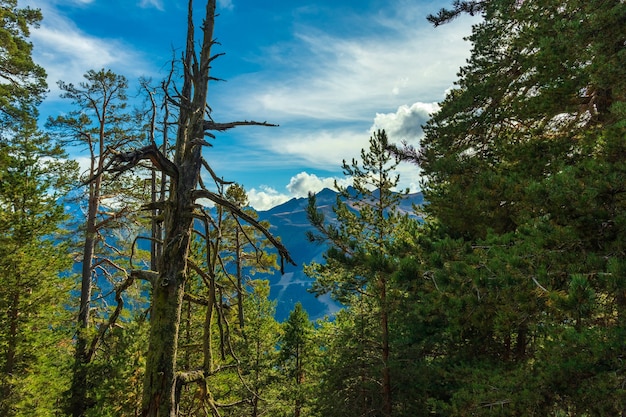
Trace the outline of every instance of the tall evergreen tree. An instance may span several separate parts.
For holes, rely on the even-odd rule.
[[[62,308],[69,293],[69,281],[60,275],[71,268],[71,261],[68,246],[61,243],[61,224],[66,218],[63,208],[57,201],[66,190],[75,171],[74,163],[59,162],[65,156],[61,149],[49,142],[49,138],[36,131],[24,129],[15,133],[9,142],[0,142],[0,152],[6,151],[6,158],[0,162],[0,169],[4,174],[0,186],[0,279],[3,289],[0,299],[1,312],[0,327],[2,354],[0,361],[2,368],[2,400],[0,406],[3,415],[16,415],[17,411],[38,413],[54,409],[54,398],[45,398],[51,403],[41,404],[41,408],[32,408],[34,399],[28,392],[30,387],[24,382],[30,379],[35,384],[34,373],[47,372],[50,378],[50,392],[59,395],[58,375],[51,374],[43,367],[46,354],[56,356],[54,345],[62,343],[67,334],[62,331],[66,317]]]
[[[432,294],[446,307],[439,311],[447,324],[445,339],[449,392],[444,395],[444,415],[463,415],[463,409],[473,409],[477,415],[487,415],[491,406],[499,405],[510,415],[524,412],[544,415],[562,413],[601,415],[620,414],[624,406],[622,394],[613,397],[603,411],[574,394],[596,388],[597,398],[608,398],[608,389],[595,378],[619,383],[608,374],[616,369],[614,342],[622,332],[624,284],[620,260],[623,246],[624,180],[623,148],[624,128],[624,66],[617,63],[624,57],[626,6],[620,1],[515,2],[497,1],[455,2],[453,8],[431,18],[439,25],[464,12],[481,12],[484,21],[476,25],[470,38],[473,48],[469,63],[461,69],[459,81],[425,129],[426,135],[419,150],[405,148],[402,155],[419,163],[425,173],[427,209],[438,226],[427,249],[430,266],[422,273],[438,286]],[[575,367],[565,357],[576,354],[571,345],[584,346],[603,367],[582,358]],[[472,368],[456,367],[471,360]],[[536,388],[520,391],[521,386]]]
[[[385,416],[390,416],[392,412],[392,389],[390,367],[390,318],[390,274],[395,266],[388,247],[393,239],[394,229],[401,215],[396,209],[403,194],[393,191],[400,179],[392,172],[399,162],[390,152],[388,140],[385,131],[377,131],[370,139],[369,149],[361,151],[362,167],[356,159],[350,164],[344,161],[343,168],[345,174],[353,179],[353,187],[341,187],[334,211],[339,225],[327,224],[322,213],[317,210],[314,194],[309,197],[308,218],[320,234],[308,234],[311,241],[326,242],[331,245],[325,256],[326,264],[310,264],[306,270],[309,275],[314,278],[313,291],[319,294],[330,292],[342,302],[352,302],[354,295],[376,299],[376,313],[379,317],[380,327],[379,335],[381,367],[382,407],[378,412]]]
[[[280,362],[282,370],[287,375],[285,397],[291,404],[293,411],[290,415],[297,417],[310,414],[303,410],[309,409],[313,401],[309,388],[311,379],[315,378],[313,366],[317,355],[314,349],[314,327],[301,303],[297,302],[283,326],[283,334],[280,341]]]
[[[60,278],[69,268],[71,263],[67,246],[61,243],[61,225],[65,218],[62,207],[57,200],[66,192],[76,166],[70,162],[64,162],[65,154],[50,138],[36,130],[37,108],[46,90],[45,71],[31,60],[32,45],[28,42],[29,28],[37,25],[41,18],[41,11],[17,7],[17,1],[0,1],[0,269],[0,284],[3,288],[0,297],[0,414],[8,416],[19,415],[50,415],[59,411],[57,399],[66,383],[63,373],[69,341],[66,328],[64,307],[69,290],[69,280]]]
[[[18,7],[18,0],[1,0],[0,6],[0,139],[6,140],[6,134],[13,131],[13,127],[22,123],[37,120],[37,107],[43,98],[47,88],[44,69],[32,60],[32,45],[28,40],[31,26],[37,26],[42,18],[40,10]]]
[[[132,205],[133,197],[138,201],[142,200],[137,191],[143,189],[135,185],[132,177],[121,177],[115,184],[111,184],[112,175],[105,173],[105,167],[108,161],[121,150],[141,144],[132,129],[130,113],[126,110],[127,102],[126,90],[128,85],[126,78],[103,69],[98,71],[90,70],[84,76],[85,80],[77,86],[60,81],[59,86],[63,92],[62,97],[70,100],[76,108],[67,114],[49,120],[47,126],[55,131],[66,144],[86,147],[89,154],[89,165],[83,178],[86,183],[84,237],[82,248],[81,294],[78,311],[78,326],[74,377],[70,394],[70,409],[74,417],[83,416],[89,407],[87,366],[92,360],[103,333],[109,325],[103,324],[96,333],[90,334],[88,329],[92,326],[90,314],[94,308],[92,291],[99,285],[113,286],[117,292],[131,284],[129,279],[124,278],[124,269],[116,260],[120,253],[118,248],[111,248],[112,238],[110,231],[118,229],[126,222],[133,209]],[[101,285],[98,280],[109,280],[120,273],[123,278]],[[112,206],[123,206],[116,211]]]

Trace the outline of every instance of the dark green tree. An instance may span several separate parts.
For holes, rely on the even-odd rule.
[[[282,371],[286,376],[285,386],[286,390],[285,397],[291,404],[292,416],[311,415],[307,410],[313,402],[311,388],[311,382],[316,377],[314,367],[317,354],[314,343],[314,327],[301,303],[297,302],[283,326],[283,334],[280,340],[280,362]]]
[[[38,112],[37,107],[43,98],[47,88],[45,70],[32,60],[32,45],[28,40],[31,27],[36,27],[42,18],[40,10],[18,7],[18,0],[1,0],[0,5],[0,139],[5,140],[8,132],[12,132],[14,127],[25,122],[30,123],[36,120]]]
[[[319,373],[315,382],[316,386],[312,396],[314,415],[334,417],[347,416],[381,415],[379,410],[383,407],[381,395],[380,377],[381,369],[380,362],[381,358],[379,337],[380,329],[379,318],[371,312],[377,310],[377,303],[370,297],[353,297],[350,307],[339,311],[332,321],[324,321],[316,331],[315,340],[320,350]]]
[[[51,373],[52,368],[44,369],[46,355],[58,358],[55,345],[68,343],[63,305],[68,300],[70,280],[61,278],[61,274],[70,269],[71,263],[69,247],[61,243],[61,225],[66,218],[62,205],[57,201],[66,190],[75,171],[75,164],[60,161],[65,155],[59,147],[52,144],[46,136],[36,131],[23,129],[6,141],[0,142],[0,151],[7,156],[0,163],[0,169],[4,174],[0,186],[0,281],[2,285],[0,327],[2,354],[0,361],[2,368],[2,399],[0,403],[1,413],[8,416],[30,411],[38,413],[35,399],[28,391],[42,382],[35,379],[36,372],[46,373],[50,378],[49,392],[59,394],[60,375]],[[40,412],[55,409],[54,398],[40,398],[41,404]],[[29,387],[27,381],[31,381],[33,386]]]
[[[431,18],[439,25],[464,12],[481,12],[483,19],[471,33],[472,56],[459,73],[459,81],[425,128],[426,136],[419,149],[405,148],[401,155],[420,164],[425,176],[425,195],[434,231],[425,249],[427,265],[419,272],[438,287],[431,294],[443,308],[433,310],[445,320],[446,330],[434,340],[443,341],[443,356],[431,363],[445,370],[447,390],[439,395],[441,415],[463,415],[463,410],[474,410],[475,415],[486,415],[498,405],[502,415],[536,414],[607,415],[622,413],[624,401],[620,394],[611,398],[604,381],[620,384],[609,376],[616,368],[614,342],[623,333],[624,285],[621,263],[623,248],[624,179],[623,142],[624,133],[625,68],[617,63],[624,57],[626,7],[623,2],[554,2],[478,1],[454,3],[453,8]],[[597,398],[606,398],[606,407],[597,407],[573,392],[590,392],[595,385]],[[565,358],[580,351],[575,345],[592,352],[588,358],[579,357],[576,365]]]
[[[41,12],[27,8],[18,8],[17,1],[0,1],[0,284],[3,289],[0,295],[0,413],[7,416],[22,415],[51,415],[59,410],[58,398],[67,382],[66,374],[70,337],[67,331],[67,314],[63,307],[67,302],[71,281],[61,277],[72,266],[68,246],[63,244],[62,224],[66,219],[63,207],[58,200],[67,192],[70,181],[75,175],[75,164],[64,160],[67,156],[59,146],[36,129],[37,107],[46,92],[45,71],[31,60],[32,45],[28,41],[29,29],[41,20]]]

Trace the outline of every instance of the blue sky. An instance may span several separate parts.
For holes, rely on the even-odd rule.
[[[359,156],[373,129],[384,128],[393,142],[406,140],[417,146],[422,133],[420,128],[454,82],[459,68],[469,56],[470,44],[462,38],[469,35],[476,18],[463,17],[452,23],[435,29],[425,19],[426,15],[449,5],[452,1],[366,0],[272,0],[219,0],[215,35],[220,44],[213,51],[226,53],[213,63],[212,75],[228,81],[210,85],[209,100],[215,121],[256,120],[280,124],[279,128],[241,127],[219,135],[204,155],[219,176],[244,184],[254,208],[263,210],[292,198],[332,186],[334,179],[344,180],[340,162]],[[79,83],[88,69],[108,68],[127,77],[131,83],[129,94],[135,94],[139,77],[150,77],[157,81],[166,76],[173,53],[184,47],[187,2],[182,0],[20,0],[18,5],[41,8],[45,17],[40,28],[31,32],[35,60],[47,70],[50,93],[40,109],[44,117],[61,113],[68,106],[58,95],[57,80]],[[419,173],[415,167],[404,165],[400,168],[401,186],[419,190]],[[198,10],[204,7],[204,1],[196,0]]]

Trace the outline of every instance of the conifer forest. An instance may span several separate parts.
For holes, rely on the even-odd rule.
[[[421,141],[391,142],[383,129],[372,131],[368,146],[341,167],[351,186],[336,182],[337,199],[332,208],[321,206],[314,192],[307,198],[308,244],[324,248],[323,258],[303,263],[313,295],[330,296],[342,306],[336,314],[314,321],[300,302],[279,322],[266,274],[295,264],[290,246],[249,204],[246,188],[223,177],[205,158],[232,129],[281,129],[251,113],[237,120],[214,120],[210,85],[219,81],[212,72],[228,49],[228,39],[214,39],[216,0],[188,0],[186,32],[178,34],[186,47],[174,56],[163,80],[140,79],[143,99],[129,99],[129,78],[106,68],[86,68],[82,82],[57,81],[63,100],[72,109],[41,120],[39,109],[48,91],[45,69],[34,60],[30,33],[46,16],[13,0],[0,0],[0,416],[287,417],[553,416],[562,417],[626,416],[626,2],[622,0],[453,0],[449,6],[422,18],[437,28],[465,15],[479,16],[468,37],[471,53],[439,108],[425,124]],[[409,211],[398,208],[408,192],[399,191],[398,166],[417,165],[425,202]],[[79,146],[89,160],[85,171],[67,152]],[[80,207],[80,216],[66,207]]]

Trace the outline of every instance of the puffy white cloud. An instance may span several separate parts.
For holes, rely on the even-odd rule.
[[[342,178],[318,177],[317,175],[308,173],[304,171],[292,177],[289,183],[286,187],[289,192],[294,196],[299,197],[307,197],[309,192],[313,192],[316,193],[326,188],[334,189],[335,181],[341,186],[347,186],[351,184],[351,181],[347,178]]]
[[[271,187],[261,186],[260,189],[253,188],[247,191],[250,206],[260,211],[267,210],[275,206],[282,204],[293,197],[280,193]]]
[[[400,106],[395,113],[377,113],[371,130],[374,131],[380,129],[384,129],[389,139],[393,142],[400,142],[405,140],[413,143],[419,140],[423,135],[422,125],[426,123],[432,113],[436,112],[439,108],[438,103],[425,103],[417,102],[410,106],[404,105]]]

